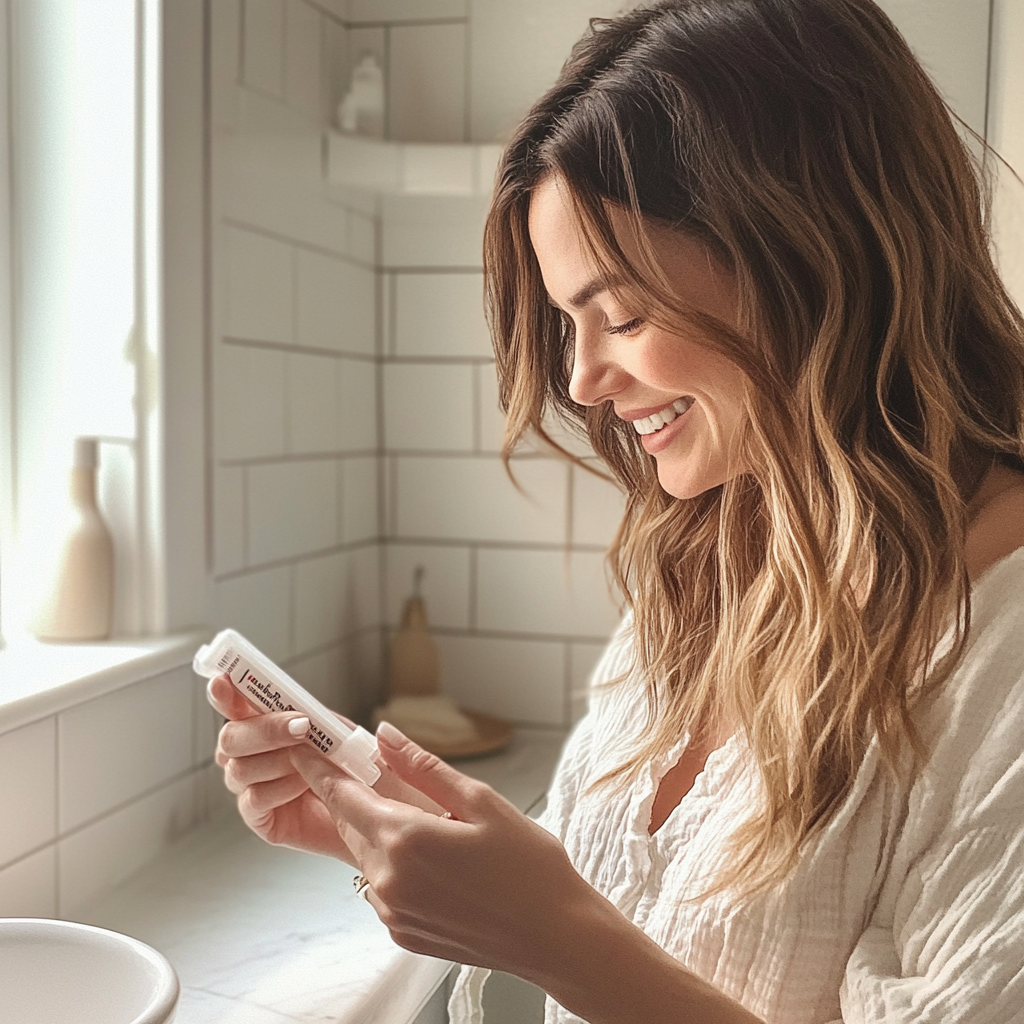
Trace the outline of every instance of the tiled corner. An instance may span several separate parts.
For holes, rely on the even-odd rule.
[[[440,651],[442,690],[460,705],[518,722],[562,726],[565,718],[565,663],[563,643],[473,636],[438,636],[437,640]]]
[[[54,839],[57,833],[56,784],[57,753],[55,719],[51,717],[0,735],[0,779],[16,780],[16,784],[5,784],[0,790],[0,819],[3,823],[0,833],[0,866],[8,864]]]
[[[384,366],[385,447],[391,450],[473,451],[474,437],[473,367],[469,365],[423,364],[392,364]]]
[[[301,561],[294,566],[295,637],[294,650],[300,656],[366,629],[376,627],[380,621],[380,556],[376,546],[368,546]]]
[[[360,596],[350,592],[349,552],[342,552],[298,562],[294,567],[295,619],[295,647],[298,652],[305,652],[328,644],[344,635],[349,602],[356,603]]]
[[[248,468],[248,550],[250,563],[256,565],[332,547],[337,544],[337,488],[335,463],[325,458],[254,465]]]
[[[460,540],[563,544],[566,538],[567,465],[545,460],[517,460],[512,467],[522,490],[516,489],[499,460],[486,457],[429,457],[397,457],[396,517],[398,537],[410,539],[429,538]]]
[[[34,917],[53,918],[57,916],[57,857],[55,845],[50,845],[0,870],[0,917]]]
[[[428,357],[494,358],[483,308],[483,278],[481,273],[430,272],[426,273],[399,273],[394,276],[394,351],[397,356]]]
[[[352,258],[368,264],[376,264],[378,260],[377,245],[377,229],[375,220],[371,216],[355,211],[349,211],[348,253]]]
[[[347,565],[346,593],[348,597],[344,620],[345,634],[350,635],[355,631],[377,630],[381,624],[381,600],[382,590],[380,549],[377,545],[368,545],[350,550]]]
[[[392,627],[400,624],[403,607],[413,590],[416,569],[421,566],[425,571],[422,583],[422,592],[430,625],[434,627],[465,629],[471,625],[470,616],[471,573],[472,553],[469,547],[409,545],[392,542],[387,545],[385,553],[386,622]]]
[[[340,517],[340,539],[343,544],[352,544],[374,539],[382,535],[379,508],[379,461],[376,456],[346,458],[339,461]]]
[[[228,226],[225,231],[225,243],[227,251],[226,330],[228,335],[237,339],[291,343],[293,338],[293,248],[285,243],[258,233]]]
[[[375,272],[362,266],[306,249],[298,249],[297,254],[296,274],[297,288],[297,341],[304,346],[368,355],[374,355],[376,344],[375,308]]]
[[[430,25],[422,24],[391,27],[389,35],[390,50],[387,70],[388,130],[389,138],[402,141],[461,142],[466,138],[466,58],[467,26],[463,23]]]
[[[336,366],[338,414],[338,449],[347,452],[363,452],[376,450],[378,446],[378,400],[377,383],[378,367],[368,360],[339,359]]]
[[[477,554],[476,599],[476,626],[482,630],[560,635],[608,637],[621,617],[610,591],[602,555],[592,553],[481,548]]]
[[[242,65],[243,81],[250,87],[275,97],[282,98],[284,89],[284,59],[283,42],[285,38],[285,0],[244,0]]]
[[[313,355],[304,352],[288,354],[287,359],[287,445],[290,454],[324,453],[338,450],[338,402],[336,378],[337,358]]]
[[[251,572],[217,581],[213,589],[213,629],[236,628],[272,659],[280,661],[291,653],[290,625],[291,609],[291,593],[290,568],[286,566]]]
[[[334,710],[350,716],[354,709],[354,701],[350,689],[347,673],[348,666],[343,643],[339,643],[314,654],[289,662],[288,671],[296,680],[319,700]]]
[[[385,701],[383,646],[382,630],[372,628],[347,639],[344,645],[347,673],[349,681],[349,692],[354,703],[353,717],[368,719],[371,709]]]
[[[61,713],[58,717],[58,732],[61,756],[58,780],[59,827],[62,833],[104,814],[192,767],[193,707],[193,675],[189,668],[181,668],[117,691]]]
[[[489,200],[488,195],[466,197],[403,195],[384,195],[381,200],[382,232],[382,263],[387,268],[420,267],[453,268],[478,268],[482,266],[482,247],[483,227]]]
[[[281,455],[285,449],[285,354],[278,351],[221,342],[216,345],[213,396],[216,455],[223,459],[248,458]]]

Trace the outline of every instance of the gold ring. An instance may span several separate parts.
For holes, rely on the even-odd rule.
[[[357,896],[365,900],[367,899],[369,887],[369,882],[365,875],[360,873],[353,877],[353,886]]]

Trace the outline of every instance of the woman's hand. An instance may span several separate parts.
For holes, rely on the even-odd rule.
[[[452,820],[383,797],[351,778],[306,747],[292,751],[293,763],[336,822],[337,830],[369,882],[368,898],[398,944],[413,951],[502,970],[533,980],[546,976],[572,921],[567,909],[598,901],[616,913],[576,872],[559,842],[486,785],[462,775],[385,724],[377,732],[380,750],[394,773],[450,811]]]
[[[340,836],[334,818],[295,768],[291,760],[295,752],[306,748],[303,742],[309,722],[301,713],[260,713],[239,693],[225,676],[212,679],[207,689],[210,703],[229,720],[220,731],[214,760],[224,769],[225,786],[237,796],[239,813],[249,828],[267,842],[334,857],[355,865],[355,858]],[[306,723],[292,734],[287,727],[294,722]]]

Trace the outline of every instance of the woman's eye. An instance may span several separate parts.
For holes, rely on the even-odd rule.
[[[627,335],[634,332],[641,326],[643,322],[642,318],[637,317],[618,325],[614,325],[607,328],[608,333],[619,335]]]

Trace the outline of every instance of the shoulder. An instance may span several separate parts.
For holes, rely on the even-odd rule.
[[[1024,808],[1024,668],[1024,547],[1019,547],[990,566],[976,583],[972,596],[971,623],[966,649],[955,669],[923,711],[920,722],[922,736],[931,752],[915,790],[928,803],[936,797],[935,813],[953,827],[977,829],[1015,819]]]

